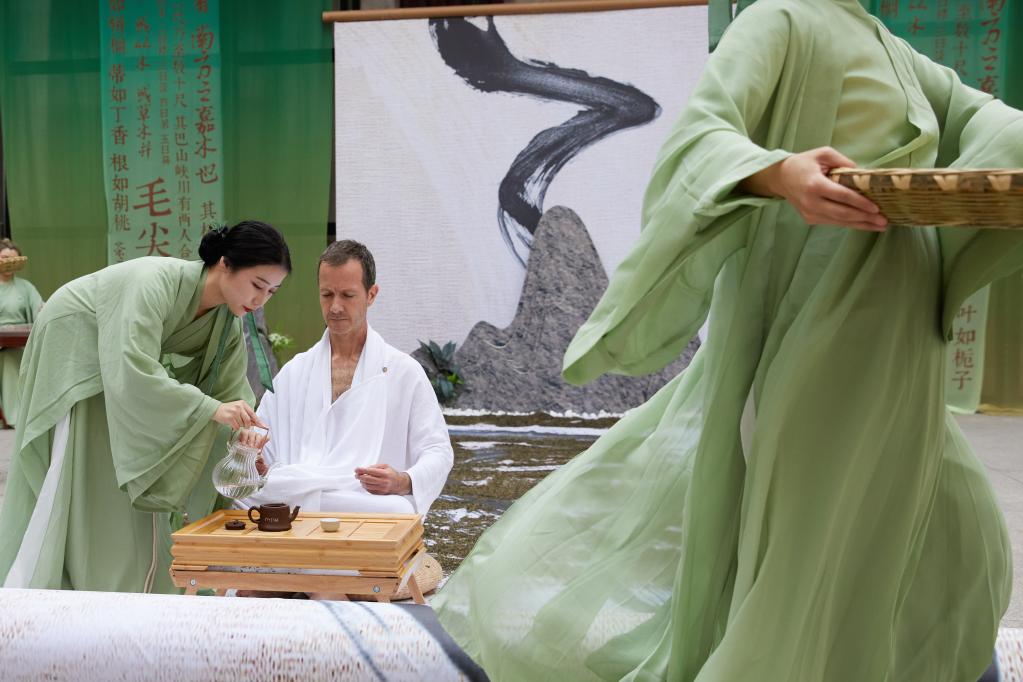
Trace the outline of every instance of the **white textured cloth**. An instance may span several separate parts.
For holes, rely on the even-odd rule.
[[[107,593],[77,591],[0,589],[0,677],[4,682],[48,680],[86,681],[145,680],[152,682],[216,682],[226,680],[280,680],[368,682],[393,681],[486,681],[486,676],[441,629],[429,607],[371,603]]]
[[[318,343],[286,364],[274,380],[274,392],[265,394],[256,414],[270,427],[270,440],[262,455],[271,468],[265,488],[246,503],[284,502],[311,511],[396,513],[426,513],[443,488],[454,459],[448,431],[433,390],[420,364],[411,357],[387,344],[371,327],[350,388],[332,403],[330,343],[327,331]],[[410,496],[368,494],[356,477],[353,469],[383,462],[410,475],[413,490]]]

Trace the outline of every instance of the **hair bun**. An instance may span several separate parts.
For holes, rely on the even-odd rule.
[[[223,225],[219,227],[211,230],[204,234],[199,245],[199,256],[207,267],[211,267],[217,263],[224,254],[229,226]]]

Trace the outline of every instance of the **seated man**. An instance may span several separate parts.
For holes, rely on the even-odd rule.
[[[274,380],[274,393],[266,392],[256,413],[270,428],[269,442],[262,443],[263,474],[270,467],[265,488],[244,503],[284,502],[307,511],[406,513],[425,514],[442,490],[454,459],[445,421],[423,368],[412,357],[388,345],[367,323],[367,312],[378,294],[374,259],[365,245],[347,239],[330,244],[319,259],[318,276],[321,309],[326,328],[321,341],[286,364]],[[244,439],[251,443],[254,437],[251,433]]]

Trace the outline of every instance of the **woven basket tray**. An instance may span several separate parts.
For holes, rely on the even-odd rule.
[[[890,223],[899,225],[984,227],[991,228],[1023,228],[1023,169],[956,170],[952,169],[846,169],[831,170],[829,176],[839,184],[859,192],[877,204]]]
[[[21,256],[15,256],[17,257],[5,258],[0,259],[0,273],[5,273],[18,271],[24,268],[27,263],[27,257]]]

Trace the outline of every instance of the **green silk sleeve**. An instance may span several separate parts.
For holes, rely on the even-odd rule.
[[[97,305],[100,372],[102,379],[113,460],[118,485],[129,494],[135,507],[147,511],[166,511],[179,508],[187,497],[196,477],[205,465],[216,424],[210,421],[220,403],[193,386],[171,378],[160,361],[165,320],[177,317],[174,310],[177,283],[174,278],[153,276],[122,284],[128,287],[122,295],[103,305]]]
[[[1023,168],[1023,114],[986,94],[962,84],[954,72],[907,48],[912,56],[915,74],[938,119],[941,135],[937,165],[941,167],[970,168]],[[977,229],[947,227],[938,229],[943,261],[944,298],[942,322],[945,335],[950,335],[955,316],[963,302],[975,292],[1023,267],[1023,230]]]
[[[736,19],[711,57],[689,102],[659,154],[645,195],[640,238],[613,276],[602,298],[565,353],[563,375],[569,383],[584,384],[607,372],[635,375],[656,371],[676,358],[705,319],[715,276],[725,259],[745,244],[744,230],[736,222],[777,200],[743,193],[736,189],[742,180],[790,155],[768,132],[795,107],[802,91],[806,67],[791,50],[791,16],[774,8],[763,11],[755,4]]]

